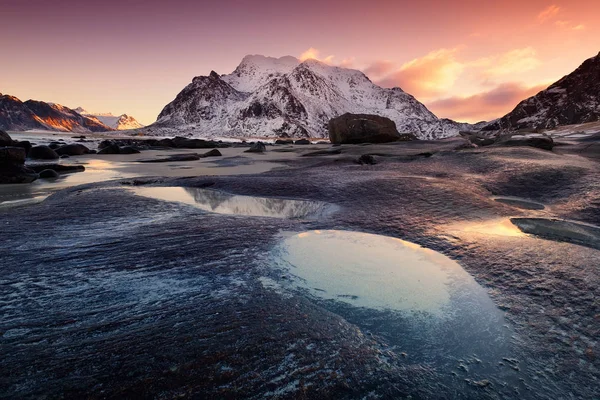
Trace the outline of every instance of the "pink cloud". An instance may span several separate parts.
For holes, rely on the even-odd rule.
[[[490,90],[466,97],[451,97],[431,102],[427,104],[428,108],[438,116],[450,118],[460,121],[475,122],[486,120],[491,120],[503,116],[512,110],[521,101],[536,94],[547,87],[549,85],[544,84],[529,87],[519,83],[504,83]]]

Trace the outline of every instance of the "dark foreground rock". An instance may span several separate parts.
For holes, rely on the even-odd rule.
[[[38,175],[32,170],[28,168],[24,165],[26,156],[24,149],[17,147],[0,147],[0,184],[23,183],[29,183],[37,179]]]
[[[13,141],[11,137],[5,131],[1,130],[0,131],[0,147],[3,147],[12,146]]]
[[[51,160],[58,159],[60,155],[50,148],[50,147],[42,145],[37,146],[33,146],[28,153],[28,157],[32,159]]]
[[[300,139],[293,142],[294,145],[308,145],[312,143],[307,139]]]
[[[42,179],[51,179],[58,178],[60,175],[55,170],[51,169],[44,169],[46,170],[42,170],[39,174],[39,177]]]
[[[55,152],[60,156],[64,155],[73,156],[78,156],[82,155],[89,154],[90,149],[84,145],[76,143],[64,145],[55,149]]]
[[[541,137],[513,136],[505,139],[501,137],[497,140],[495,144],[499,146],[512,147],[520,147],[525,146],[537,148],[549,151],[552,151],[554,147],[554,142],[552,138],[547,136]]]
[[[70,173],[81,172],[85,171],[85,167],[82,165],[55,164],[54,164],[43,163],[45,164],[35,164],[27,166],[32,170],[38,173],[48,169],[53,170],[60,173]]]
[[[405,140],[415,140],[416,136],[409,134],[401,134],[397,131],[395,123],[390,119],[376,115],[346,113],[344,115],[331,119],[328,126],[330,142],[336,144],[384,143]]]
[[[358,159],[357,162],[362,165],[373,165],[377,164],[375,157],[369,154],[363,154],[365,155],[361,155]]]
[[[246,153],[263,153],[267,151],[265,144],[259,141],[253,144],[252,144],[250,148],[244,151]]]

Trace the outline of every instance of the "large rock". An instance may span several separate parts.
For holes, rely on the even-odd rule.
[[[53,150],[47,146],[33,146],[29,151],[28,156],[33,159],[40,159],[49,160],[58,159],[59,155]]]
[[[72,144],[63,145],[54,151],[60,156],[64,155],[73,156],[77,156],[87,154],[89,153],[90,149],[85,146],[81,144],[74,143]]]
[[[394,142],[404,140],[416,140],[415,136],[411,134],[401,134],[397,131],[395,123],[391,120],[387,118],[375,115],[347,113],[338,117],[331,119],[328,124],[329,136],[331,143],[338,144],[380,143]]]
[[[24,148],[14,147],[2,147],[0,150],[0,184],[29,183],[37,179],[38,175],[33,171],[24,166],[26,155]]]
[[[0,166],[13,165],[23,165],[25,161],[26,155],[25,150],[21,148],[17,147],[0,147]]]
[[[554,142],[552,138],[548,136],[538,137],[516,136],[504,138],[499,138],[496,143],[500,146],[513,147],[517,147],[524,146],[533,147],[545,150],[552,151],[554,146]]]
[[[0,131],[0,147],[11,146],[13,142],[12,138],[5,132],[1,130]]]
[[[251,145],[251,147],[247,150],[243,151],[246,153],[263,153],[267,151],[265,144],[259,141]]]

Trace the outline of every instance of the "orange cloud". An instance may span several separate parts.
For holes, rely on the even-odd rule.
[[[464,65],[455,59],[457,49],[441,49],[431,52],[423,57],[415,59],[402,65],[399,69],[378,80],[378,84],[385,87],[393,87],[398,86],[409,93],[419,98],[429,98],[437,96],[450,90],[464,69]],[[384,62],[380,62],[372,65],[366,69],[374,72],[385,73],[390,67]]]
[[[540,66],[541,62],[537,57],[536,51],[531,47],[520,49],[516,49],[505,53],[479,59],[468,64],[470,67],[481,70],[478,73],[483,80],[492,79],[507,75],[512,75],[532,70]]]
[[[586,25],[582,24],[575,24],[571,22],[573,21],[567,20],[557,20],[556,22],[555,20],[555,25],[563,29],[568,29],[578,31],[584,30]]]
[[[304,61],[308,59],[314,59],[323,62],[327,64],[332,64],[333,62],[334,55],[330,55],[322,59],[320,57],[320,51],[316,49],[311,47],[300,55],[299,60]]]
[[[539,13],[537,18],[540,23],[543,23],[557,16],[561,9],[559,6],[555,5],[551,5],[545,9],[541,12]]]
[[[470,122],[487,121],[501,117],[509,112],[521,101],[536,94],[547,87],[548,85],[544,84],[528,87],[522,84],[513,82],[511,83],[504,83],[491,90],[483,92],[467,97],[451,97],[427,103],[428,108],[439,117],[450,117],[455,120]]]

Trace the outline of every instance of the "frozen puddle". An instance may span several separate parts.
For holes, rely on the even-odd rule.
[[[288,199],[234,195],[214,190],[184,187],[140,187],[130,189],[137,195],[172,202],[178,202],[194,206],[208,212],[221,214],[281,218],[301,218],[312,219],[325,216],[335,211],[335,206],[323,202]]]
[[[312,294],[318,297],[345,302],[358,307],[401,311],[424,312],[440,316],[448,312],[447,308],[451,305],[454,292],[460,292],[461,296],[468,292],[475,294],[485,300],[479,305],[493,308],[493,304],[489,300],[486,293],[458,263],[441,254],[406,241],[384,236],[348,231],[310,231],[287,237],[277,251],[280,258],[291,274],[299,278],[300,286],[310,290]]]
[[[403,351],[417,353],[419,358],[446,363],[476,354],[481,359],[494,359],[487,366],[491,367],[506,349],[508,333],[503,314],[490,299],[486,291],[456,262],[441,254],[406,241],[384,236],[355,232],[330,230],[326,231],[310,231],[286,236],[272,253],[275,269],[292,276],[280,287],[306,293],[332,311],[338,313],[362,328],[384,336]],[[264,288],[273,290],[272,285]],[[482,364],[479,368],[488,368]]]

